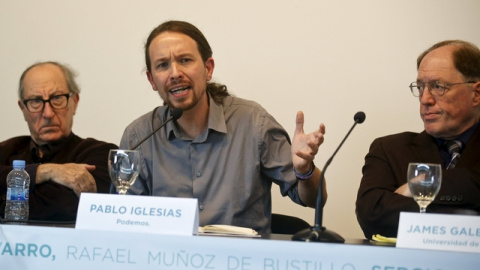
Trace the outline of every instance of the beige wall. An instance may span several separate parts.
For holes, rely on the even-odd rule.
[[[416,79],[415,61],[418,54],[435,42],[446,39],[466,39],[480,46],[480,33],[478,25],[479,0],[324,1],[320,0],[285,1],[264,1],[254,0],[232,1],[207,0],[203,1],[173,1],[151,0],[125,1],[1,0],[0,5],[0,90],[3,98],[0,108],[1,140],[29,132],[16,103],[17,80],[24,68],[36,61],[54,60],[70,64],[78,73],[82,91],[79,109],[75,117],[74,132],[83,137],[92,137],[118,143],[125,126],[135,118],[161,104],[160,98],[151,90],[143,71],[143,43],[151,29],[167,19],[177,19],[190,21],[202,30],[213,47],[216,64],[214,79],[227,85],[233,94],[258,101],[293,135],[296,111],[303,110],[306,116],[306,131],[312,131],[321,121],[327,125],[326,140],[315,161],[321,168],[353,123],[353,115],[362,109],[367,115],[365,123],[357,126],[327,171],[329,200],[324,211],[324,225],[347,238],[363,238],[354,213],[354,205],[364,157],[372,140],[377,137],[406,130],[419,131],[423,129],[418,114],[418,101],[409,93],[408,84]],[[278,188],[274,187],[274,212],[298,215],[313,224],[314,210],[298,206],[278,194]]]

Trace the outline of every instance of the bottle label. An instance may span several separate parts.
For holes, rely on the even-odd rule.
[[[28,189],[18,188],[8,188],[7,190],[7,194],[6,198],[7,200],[16,201],[28,201],[29,197],[29,191]]]

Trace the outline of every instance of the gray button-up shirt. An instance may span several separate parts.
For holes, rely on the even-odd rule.
[[[130,194],[176,197],[198,198],[200,226],[211,224],[226,224],[253,228],[261,233],[270,233],[271,199],[271,186],[273,182],[279,185],[283,196],[287,195],[297,203],[303,205],[297,193],[297,180],[294,173],[291,156],[291,144],[288,134],[273,117],[257,103],[231,96],[224,98],[223,105],[217,104],[210,98],[210,107],[207,129],[195,139],[185,138],[173,120],[137,148],[141,153],[141,170],[138,178],[129,191]],[[171,115],[167,107],[161,106],[137,119],[126,128],[120,144],[120,149],[129,149],[163,123]]]

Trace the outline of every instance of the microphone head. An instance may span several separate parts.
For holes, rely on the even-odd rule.
[[[359,123],[359,124],[364,122],[366,117],[365,113],[361,111],[357,112],[354,116],[354,121],[358,123]]]
[[[183,110],[179,108],[175,108],[171,111],[171,115],[174,120],[175,120],[179,119],[182,115],[183,114]]]

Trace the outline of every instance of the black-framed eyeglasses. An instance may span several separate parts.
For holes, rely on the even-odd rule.
[[[45,104],[47,102],[49,103],[52,109],[62,109],[67,107],[69,98],[73,95],[73,93],[69,93],[67,94],[55,95],[46,100],[38,98],[32,99],[23,100],[23,103],[26,107],[28,111],[33,113],[40,112],[44,110]]]
[[[431,81],[427,82],[412,82],[409,87],[410,87],[412,93],[415,97],[419,97],[422,96],[425,88],[427,86],[430,93],[434,96],[441,96],[445,94],[446,90],[447,90],[451,89],[448,87],[455,85],[476,83],[475,81],[471,81],[455,83],[443,83],[439,81]]]

